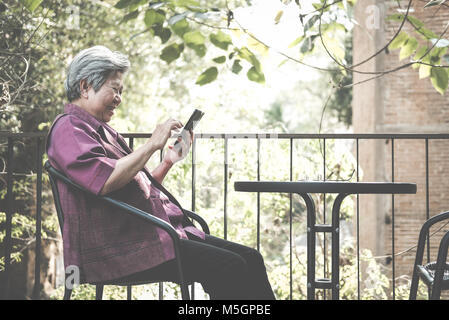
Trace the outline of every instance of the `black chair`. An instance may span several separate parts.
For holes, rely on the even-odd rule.
[[[441,295],[441,290],[449,290],[449,264],[446,262],[449,244],[449,231],[445,233],[440,243],[436,262],[431,262],[424,265],[422,264],[424,250],[425,246],[426,238],[431,226],[449,218],[449,211],[439,214],[427,220],[422,227],[419,236],[411,286],[409,300],[416,300],[419,281],[420,279],[426,284],[430,291],[430,299],[435,300],[439,300]]]
[[[120,208],[125,212],[141,219],[166,231],[172,239],[175,253],[175,257],[177,264],[178,278],[181,289],[182,300],[190,300],[190,296],[188,290],[189,283],[185,281],[183,273],[182,264],[179,251],[179,236],[175,229],[169,224],[163,220],[127,204],[121,201],[115,200],[109,197],[96,195],[70,180],[62,173],[57,170],[47,161],[44,166],[49,175],[54,200],[61,232],[63,227],[64,216],[60,202],[59,192],[57,188],[56,180],[60,180],[72,187],[104,201],[109,204]],[[127,286],[127,299],[131,300],[131,286],[136,285],[162,282],[165,280],[157,279],[149,279],[145,281],[128,283],[120,282],[95,283],[96,289],[96,299],[101,301],[103,292],[104,285],[112,285]],[[198,222],[205,233],[210,234],[207,223],[197,214],[188,210],[183,209],[184,214],[189,218]],[[72,289],[65,287],[64,300],[69,300],[71,295]]]

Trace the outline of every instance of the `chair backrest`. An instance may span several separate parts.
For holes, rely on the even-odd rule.
[[[53,167],[47,159],[44,165],[45,170],[48,172],[55,204],[56,209],[59,223],[62,235],[63,231],[64,219],[64,215],[61,204],[59,192],[56,181],[60,180],[66,184],[80,191],[90,193],[82,187],[72,181],[64,174]]]
[[[62,210],[58,188],[56,182],[58,178],[58,176],[63,175],[63,174],[59,172],[52,166],[51,165],[49,161],[47,160],[44,165],[44,167],[48,173],[52,190],[53,195],[59,223],[61,234],[63,233],[64,215]]]

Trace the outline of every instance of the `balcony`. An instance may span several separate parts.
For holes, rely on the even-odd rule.
[[[264,255],[271,283],[278,299],[306,300],[306,208],[301,198],[287,194],[246,194],[233,191],[234,180],[271,180],[282,181],[315,180],[408,182],[418,184],[417,195],[374,195],[354,196],[344,200],[341,214],[340,299],[357,299],[392,300],[407,299],[420,225],[430,217],[442,211],[446,203],[434,182],[444,174],[444,159],[432,152],[449,145],[449,134],[214,134],[198,133],[189,157],[172,169],[164,184],[177,196],[185,208],[195,211],[208,221],[212,234],[256,248]],[[0,277],[3,299],[25,298],[40,299],[57,298],[64,273],[62,262],[61,241],[48,179],[42,168],[46,133],[0,133],[0,152],[4,165],[0,173],[1,189],[0,231],[2,256]],[[330,259],[331,239],[320,235],[317,239],[316,270],[317,278],[328,278],[331,272]],[[317,223],[325,224],[331,220],[331,204],[335,195],[326,194],[315,197],[317,212]],[[165,288],[163,284],[156,285],[155,294],[146,294],[139,291],[133,298],[175,299],[180,297],[176,288]],[[435,260],[436,248],[446,225],[440,225],[428,235],[427,261]],[[124,133],[131,147],[137,146],[152,134]],[[317,290],[316,299],[330,299],[330,290]],[[198,286],[192,287],[193,297],[200,299],[207,298]],[[427,288],[421,285],[419,298],[427,299]],[[156,163],[159,159],[154,157],[149,161]]]

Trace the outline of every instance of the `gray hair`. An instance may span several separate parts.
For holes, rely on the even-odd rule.
[[[116,51],[112,51],[104,46],[96,46],[86,49],[85,49],[78,53],[68,67],[67,76],[64,85],[69,102],[79,98],[81,96],[80,87],[80,81],[86,79],[88,84],[92,86],[96,92],[100,89],[109,76],[114,72],[125,72],[130,68],[130,63],[127,57],[121,53]]]

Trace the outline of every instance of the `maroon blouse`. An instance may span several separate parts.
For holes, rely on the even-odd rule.
[[[76,266],[80,268],[81,282],[98,282],[116,279],[130,274],[148,269],[174,258],[174,251],[171,239],[166,232],[103,202],[92,198],[70,188],[59,180],[57,183],[64,215],[63,235],[64,267]],[[74,104],[66,104],[64,113],[56,118],[47,137],[47,152],[50,163],[57,169],[64,173],[75,182],[98,195],[104,184],[112,172],[118,159],[132,152],[121,135],[107,124],[96,119],[83,109]],[[147,168],[143,168],[128,185],[107,195],[149,213],[170,223],[182,238],[187,239],[187,232],[204,239],[204,233],[192,225],[185,217],[180,206],[169,199],[170,198],[152,184],[143,170],[150,174]]]

